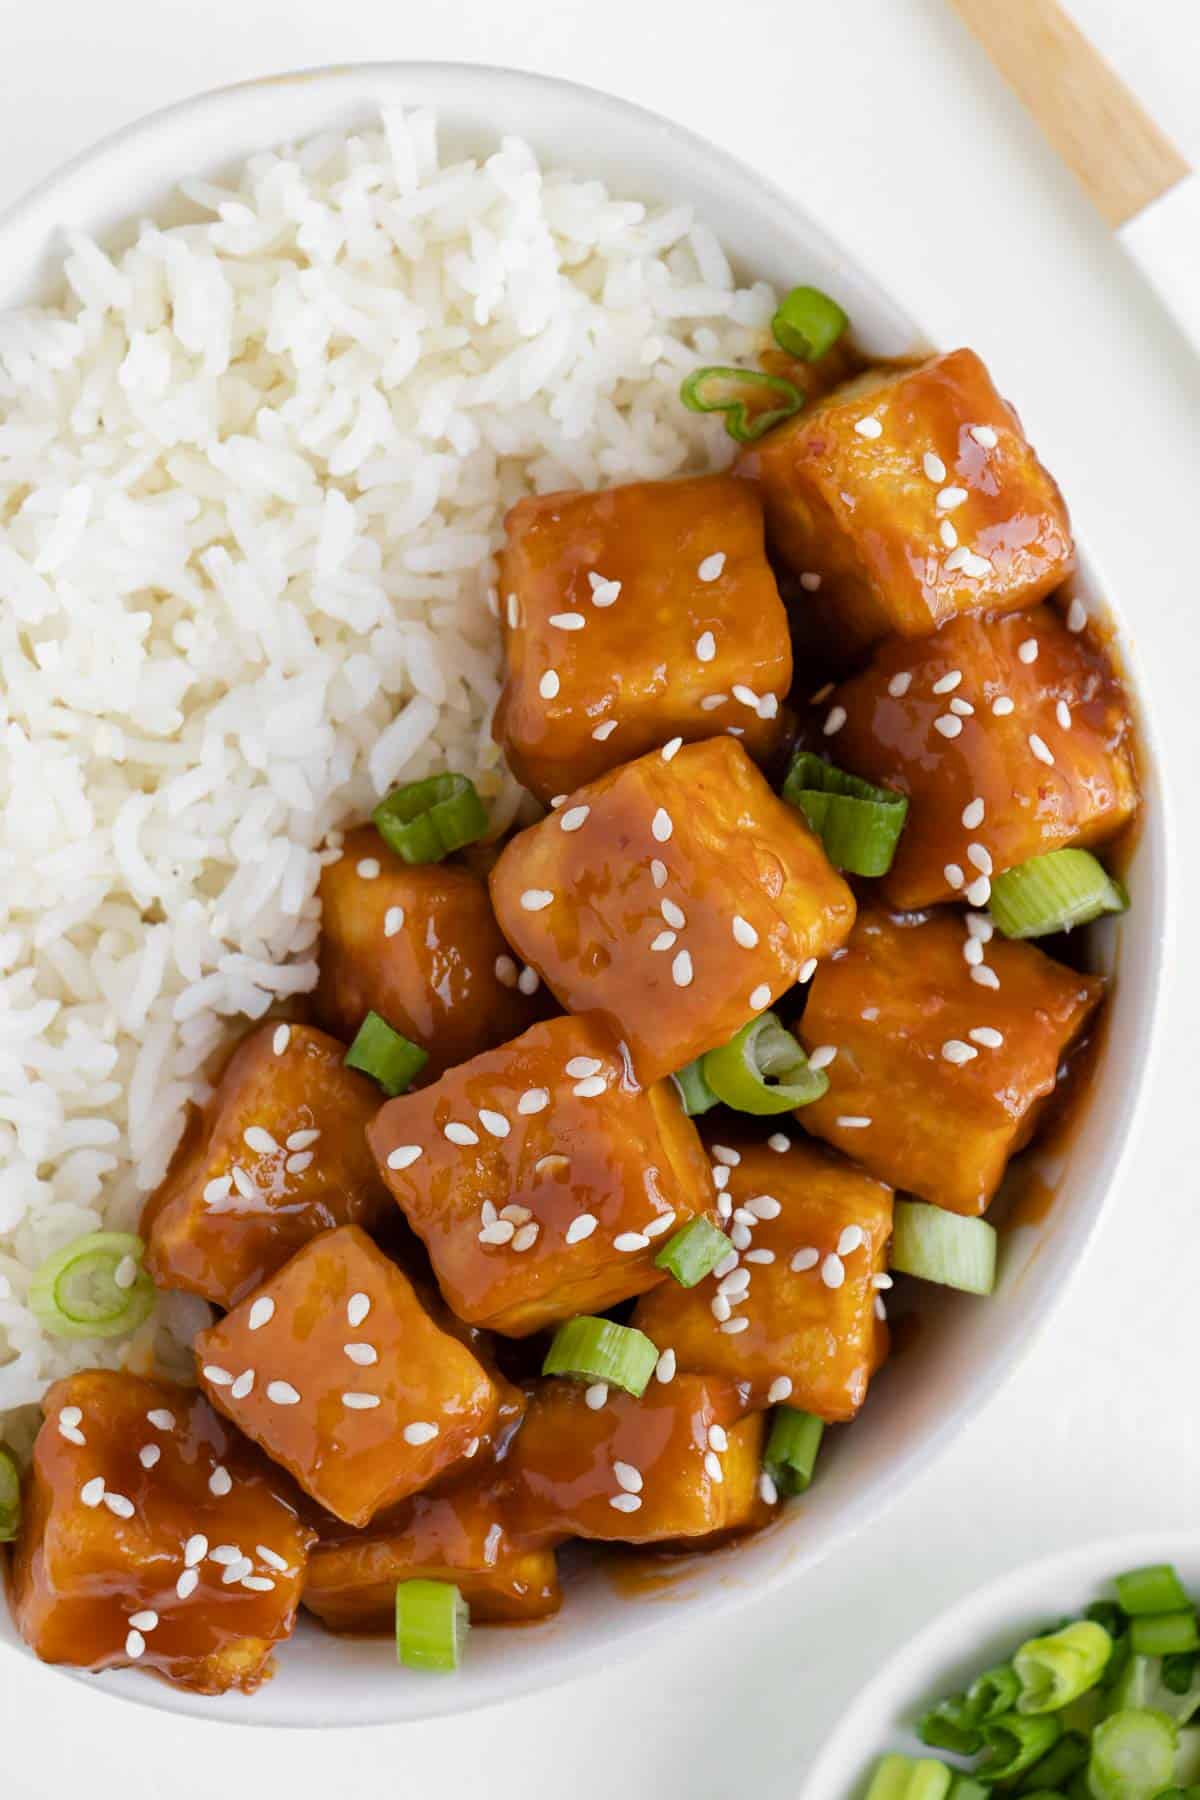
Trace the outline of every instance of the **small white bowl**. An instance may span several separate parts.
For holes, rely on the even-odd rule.
[[[999,1290],[987,1303],[928,1287],[922,1295],[921,1333],[883,1370],[853,1431],[834,1433],[813,1492],[751,1543],[682,1562],[672,1578],[637,1596],[599,1560],[571,1581],[560,1617],[536,1629],[476,1632],[465,1669],[449,1680],[402,1675],[385,1642],[331,1639],[307,1622],[281,1653],[275,1679],[254,1697],[196,1697],[128,1672],[104,1678],[106,1691],[175,1712],[270,1726],[363,1725],[454,1713],[514,1696],[626,1656],[703,1612],[709,1616],[797,1575],[873,1519],[906,1482],[935,1458],[1013,1369],[1061,1299],[1121,1170],[1150,1070],[1168,922],[1168,835],[1150,712],[1142,697],[1138,709],[1146,760],[1145,819],[1129,872],[1134,908],[1090,939],[1095,964],[1117,976],[1105,1050],[1084,1111],[1065,1138],[1038,1147],[1024,1162],[1043,1198],[1009,1225]],[[876,281],[846,258],[794,200],[720,151],[651,113],[575,84],[495,68],[447,64],[388,64],[285,75],[211,93],[153,115],[76,159],[0,220],[0,306],[38,297],[61,266],[63,226],[74,225],[116,243],[139,216],[166,216],[171,190],[185,176],[218,174],[256,150],[327,129],[361,126],[385,103],[436,107],[443,141],[458,153],[488,152],[504,132],[521,134],[548,161],[603,178],[622,196],[694,203],[740,268],[785,289],[802,280],[829,290],[847,307],[864,348],[880,357],[926,349],[929,342]],[[1098,579],[1085,563],[1075,589],[1093,611],[1105,613],[1136,703],[1141,690],[1133,648]],[[0,1607],[0,1643],[20,1650],[5,1608]]]
[[[922,1747],[913,1727],[923,1712],[941,1698],[964,1689],[979,1672],[1007,1658],[1023,1640],[1052,1622],[1080,1611],[1097,1598],[1112,1598],[1111,1581],[1116,1574],[1149,1564],[1174,1563],[1188,1589],[1200,1590],[1200,1538],[1175,1531],[1105,1539],[1025,1565],[990,1582],[933,1620],[867,1681],[860,1694],[836,1725],[810,1769],[798,1800],[860,1800],[878,1757],[886,1751],[937,1757],[940,1752]]]

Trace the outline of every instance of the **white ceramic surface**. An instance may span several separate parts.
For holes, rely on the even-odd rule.
[[[1200,1537],[1160,1532],[1104,1539],[1017,1568],[969,1595],[914,1634],[901,1653],[867,1678],[860,1693],[833,1729],[809,1771],[798,1800],[861,1800],[877,1757],[889,1749],[912,1755],[939,1755],[924,1748],[912,1729],[923,1711],[943,1696],[961,1691],[980,1671],[1006,1658],[1026,1638],[1052,1621],[1080,1611],[1095,1599],[1112,1597],[1111,1582],[1115,1574],[1149,1564],[1173,1562],[1189,1590],[1200,1590]]]
[[[385,1642],[335,1642],[306,1625],[281,1655],[276,1678],[253,1699],[190,1697],[133,1673],[102,1677],[104,1692],[173,1711],[259,1725],[300,1727],[395,1722],[487,1705],[624,1657],[703,1610],[707,1617],[812,1565],[873,1518],[913,1474],[943,1449],[1026,1351],[1075,1273],[1129,1145],[1149,1069],[1168,928],[1167,832],[1148,719],[1141,707],[1147,766],[1145,822],[1129,874],[1135,900],[1131,914],[1093,939],[1097,965],[1118,974],[1107,1053],[1069,1143],[1041,1147],[1025,1163],[1055,1196],[1007,1231],[1001,1287],[987,1304],[924,1289],[919,1330],[879,1376],[860,1422],[830,1442],[815,1489],[771,1529],[746,1546],[683,1563],[670,1583],[632,1594],[599,1565],[572,1578],[560,1617],[533,1630],[476,1632],[465,1670],[446,1682],[399,1676]],[[381,102],[434,105],[453,150],[484,151],[505,131],[524,134],[545,158],[606,179],[625,195],[695,202],[741,268],[786,287],[800,279],[827,288],[844,301],[868,350],[892,356],[921,345],[921,331],[797,207],[765,180],[691,135],[644,111],[580,86],[504,70],[452,64],[382,64],[272,78],[200,97],[145,120],[73,162],[0,221],[0,305],[43,294],[61,253],[60,229],[76,224],[119,242],[123,224],[152,210],[161,217],[173,184],[186,174],[215,174],[257,148],[366,120]],[[1076,590],[1098,610],[1108,601],[1093,571],[1083,567]],[[1114,621],[1126,674],[1138,690],[1137,663],[1117,617]],[[25,1655],[4,1615],[0,1641]]]

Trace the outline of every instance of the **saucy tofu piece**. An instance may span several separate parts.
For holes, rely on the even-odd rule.
[[[715,1191],[703,1148],[671,1082],[643,1088],[633,1078],[627,1055],[604,1021],[587,1015],[549,1020],[510,1043],[450,1071],[434,1086],[385,1105],[368,1134],[380,1171],[414,1231],[424,1240],[444,1298],[460,1318],[518,1338],[583,1312],[599,1312],[663,1280],[652,1262],[666,1235],[698,1214],[715,1213]]]
[[[892,1190],[847,1161],[797,1137],[785,1148],[781,1132],[769,1143],[735,1131],[711,1146],[729,1176],[721,1199],[732,1215],[723,1225],[737,1252],[692,1289],[670,1280],[641,1299],[631,1321],[662,1350],[673,1349],[680,1369],[722,1376],[749,1384],[754,1405],[784,1401],[831,1422],[851,1420],[865,1401],[869,1379],[886,1354],[887,1336],[874,1279],[885,1272],[892,1219]]]
[[[990,936],[990,922],[939,913],[924,921],[871,911],[861,914],[844,956],[818,969],[797,1032],[809,1053],[821,1045],[835,1048],[826,1095],[797,1114],[804,1129],[840,1148],[879,1178],[955,1213],[982,1214],[1002,1179],[1007,1160],[1031,1136],[1041,1104],[1055,1088],[1060,1061],[1102,997],[1104,982],[1061,965],[1031,945]]]
[[[1073,548],[1068,515],[1060,492],[1025,438],[1018,416],[997,392],[976,353],[962,348],[907,368],[877,368],[856,377],[778,427],[741,455],[738,469],[761,483],[771,546],[801,581],[831,650],[850,658],[884,636],[921,637],[959,613],[998,613],[1032,606],[1060,584],[1072,568]]]
[[[50,1387],[24,1495],[24,1515],[11,1569],[10,1593],[16,1627],[41,1660],[94,1670],[135,1665],[202,1693],[254,1690],[268,1673],[272,1647],[292,1633],[312,1533],[285,1496],[290,1484],[226,1424],[194,1390],[121,1372],[97,1370],[69,1376]]]
[[[581,789],[557,812],[512,839],[490,877],[496,913],[507,936],[569,1011],[602,1011],[629,1047],[640,1080],[651,1083],[728,1039],[796,982],[805,963],[835,949],[848,935],[856,910],[853,895],[798,812],[778,799],[740,745],[726,737],[647,755]]]
[[[788,620],[764,551],[762,503],[752,484],[719,474],[665,482],[644,482],[592,493],[559,493],[522,499],[508,514],[499,588],[508,673],[496,716],[495,733],[519,779],[545,801],[678,736],[691,741],[735,729],[750,755],[763,760],[777,747],[783,727],[780,706],[791,684],[792,664]]]
[[[459,1482],[441,1492],[415,1495],[377,1519],[363,1532],[333,1531],[323,1536],[310,1557],[303,1601],[330,1629],[346,1631],[391,1631],[394,1627],[395,1589],[398,1582],[419,1578],[453,1582],[465,1597],[473,1622],[523,1621],[547,1617],[559,1609],[561,1598],[554,1551],[515,1543],[507,1529],[494,1478],[485,1481]]]
[[[436,1078],[443,1070],[519,1033],[537,1017],[537,1006],[517,985],[522,977],[498,928],[484,882],[467,868],[446,863],[412,866],[390,850],[373,826],[365,826],[347,833],[340,860],[326,867],[321,878],[322,927],[318,983],[313,999],[315,1017],[329,1031],[349,1044],[370,1010],[429,1053],[429,1061],[416,1080],[421,1084]]]
[[[587,1388],[566,1380],[545,1380],[537,1386],[507,1459],[514,1531],[532,1540],[552,1543],[571,1537],[638,1543],[697,1538],[744,1528],[756,1517],[763,1430],[760,1412],[746,1418],[743,1399],[732,1382],[682,1373],[665,1384],[654,1379],[640,1399],[610,1387],[602,1405],[590,1405]]]
[[[222,1307],[230,1307],[283,1265],[316,1232],[345,1223],[371,1224],[386,1207],[386,1195],[378,1179],[364,1133],[380,1102],[380,1090],[368,1078],[344,1067],[345,1046],[321,1032],[304,1025],[267,1023],[248,1034],[236,1049],[206,1107],[194,1112],[164,1181],[147,1202],[141,1225],[147,1240],[146,1265],[158,1286],[194,1292]]]
[[[363,1526],[381,1509],[424,1487],[471,1453],[495,1419],[500,1399],[495,1384],[464,1344],[438,1328],[424,1310],[408,1278],[357,1227],[347,1226],[312,1239],[272,1280],[196,1339],[199,1379],[215,1405],[337,1519]]]
[[[882,892],[895,907],[910,910],[964,895],[974,905],[985,905],[989,876],[1066,845],[1094,846],[1112,837],[1131,819],[1138,802],[1131,722],[1122,693],[1105,656],[1084,635],[1071,632],[1050,608],[991,621],[960,619],[915,646],[895,639],[880,647],[867,671],[842,685],[831,698],[819,742],[843,768],[908,795],[910,811]]]

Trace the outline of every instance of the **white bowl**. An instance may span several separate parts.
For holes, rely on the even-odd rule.
[[[885,1750],[937,1757],[915,1737],[914,1724],[928,1707],[945,1696],[962,1691],[979,1672],[1007,1658],[1022,1641],[1051,1622],[1078,1612],[1097,1598],[1110,1598],[1113,1575],[1149,1564],[1173,1562],[1189,1590],[1200,1590],[1200,1537],[1174,1531],[1104,1539],[1020,1567],[988,1583],[933,1620],[867,1681],[855,1701],[840,1719],[810,1769],[798,1800],[860,1800],[875,1762]]]
[[[704,1611],[711,1615],[797,1575],[874,1517],[911,1477],[933,1459],[1003,1380],[1063,1296],[1126,1154],[1149,1068],[1167,931],[1167,835],[1148,706],[1139,708],[1148,764],[1145,820],[1130,870],[1134,909],[1092,939],[1096,964],[1118,974],[1108,1044],[1085,1112],[1072,1129],[1069,1159],[1061,1141],[1032,1152],[1025,1165],[1055,1197],[1009,1229],[999,1291],[986,1303],[930,1288],[921,1295],[922,1330],[880,1375],[861,1421],[830,1445],[813,1492],[752,1543],[682,1563],[671,1580],[634,1595],[599,1562],[572,1582],[560,1617],[535,1629],[477,1632],[465,1670],[450,1680],[401,1676],[385,1642],[331,1640],[307,1622],[281,1654],[276,1678],[252,1699],[195,1697],[129,1672],[105,1677],[106,1691],[177,1712],[275,1726],[383,1723],[455,1712],[517,1695],[631,1653]],[[885,357],[918,350],[927,341],[874,280],[845,257],[797,204],[750,170],[663,119],[593,90],[513,71],[447,64],[391,64],[293,74],[214,92],[163,111],[107,140],[51,178],[0,222],[0,305],[27,300],[58,274],[63,226],[74,225],[120,242],[122,227],[151,211],[163,217],[173,184],[189,175],[216,173],[258,149],[328,128],[361,125],[381,103],[431,104],[440,114],[443,139],[460,152],[488,151],[501,133],[518,132],[548,159],[606,179],[622,195],[694,203],[740,267],[786,288],[803,279],[835,293],[846,307],[867,350]],[[1085,566],[1076,589],[1094,610],[1102,610],[1103,588]],[[1136,660],[1117,617],[1112,624],[1126,673],[1137,693]],[[5,1612],[0,1642],[20,1649]]]

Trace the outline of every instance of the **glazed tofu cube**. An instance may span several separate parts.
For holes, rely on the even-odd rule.
[[[848,660],[884,636],[921,637],[957,614],[1029,608],[1059,585],[1072,567],[1073,549],[1068,515],[1058,488],[1031,449],[1015,411],[998,395],[980,358],[965,348],[904,369],[880,368],[858,376],[774,430],[741,457],[739,469],[761,483],[771,546],[800,580],[831,649]]]
[[[870,1377],[885,1355],[887,1339],[875,1278],[884,1272],[892,1218],[892,1190],[848,1162],[794,1134],[774,1132],[770,1142],[727,1131],[710,1147],[729,1178],[720,1199],[737,1258],[690,1289],[670,1280],[641,1299],[632,1320],[661,1349],[673,1349],[678,1367],[748,1383],[755,1406],[782,1401],[833,1422],[852,1419],[865,1400]]]
[[[334,1631],[391,1631],[393,1627],[396,1583],[417,1578],[454,1582],[467,1601],[473,1622],[525,1621],[547,1617],[557,1611],[561,1602],[554,1551],[517,1544],[506,1528],[504,1511],[493,1472],[483,1481],[459,1482],[435,1493],[417,1494],[375,1520],[364,1532],[332,1531],[323,1536],[310,1557],[303,1598],[306,1606]]]
[[[640,1081],[651,1083],[729,1038],[795,983],[805,962],[831,952],[846,938],[854,917],[854,898],[798,812],[779,800],[740,746],[726,737],[684,747],[672,756],[657,751],[610,773],[575,793],[561,809],[510,841],[491,876],[493,900],[505,934],[568,1010],[604,1012],[629,1047]]]
[[[499,1398],[495,1385],[469,1349],[430,1320],[407,1277],[357,1227],[347,1226],[313,1239],[273,1279],[196,1340],[199,1377],[212,1402],[337,1519],[363,1526],[381,1509],[424,1487],[468,1456],[495,1419]]]
[[[755,1515],[762,1444],[762,1414],[743,1417],[744,1404],[732,1383],[681,1373],[665,1384],[653,1380],[640,1400],[613,1388],[598,1407],[590,1403],[586,1387],[566,1380],[546,1380],[537,1387],[508,1456],[514,1528],[532,1541],[556,1542],[571,1537],[638,1543],[700,1538],[744,1528]]]
[[[25,1512],[11,1570],[11,1600],[16,1627],[41,1660],[94,1670],[136,1665],[200,1692],[252,1691],[269,1672],[271,1649],[293,1629],[310,1542],[314,1536],[289,1501],[290,1483],[226,1424],[194,1390],[121,1372],[93,1370],[59,1380],[48,1392],[25,1494]]]
[[[917,645],[893,640],[880,648],[867,671],[835,691],[824,714],[820,742],[839,765],[909,795],[909,815],[882,892],[895,907],[910,910],[961,896],[977,907],[988,902],[988,876],[1067,845],[1094,846],[1110,838],[1131,819],[1138,801],[1132,727],[1121,690],[1105,657],[1085,636],[1069,631],[1054,611],[1042,609],[993,621],[960,619]]]
[[[861,914],[845,955],[818,969],[797,1031],[809,1053],[824,1045],[837,1052],[827,1067],[828,1092],[797,1115],[804,1129],[838,1147],[882,1180],[955,1213],[982,1214],[1001,1181],[1008,1158],[1031,1136],[1042,1102],[1055,1088],[1060,1062],[1103,996],[1103,981],[1065,967],[1028,944],[989,936],[990,922],[940,913],[922,922],[872,910]]]
[[[496,717],[496,735],[521,782],[546,801],[678,736],[691,742],[733,729],[753,757],[764,760],[776,748],[783,728],[780,706],[791,684],[792,660],[787,617],[764,551],[762,503],[753,485],[726,474],[638,484],[598,492],[553,494],[520,500],[508,515],[499,587],[507,676]]]
[[[698,1135],[670,1082],[643,1089],[633,1079],[624,1049],[601,1019],[578,1015],[548,1020],[509,1044],[448,1072],[435,1086],[387,1103],[371,1128],[370,1139],[382,1175],[415,1232],[424,1240],[446,1303],[460,1318],[518,1338],[583,1312],[597,1312],[644,1291],[663,1278],[652,1262],[666,1236],[698,1214],[715,1214],[715,1189]]]
[[[322,932],[314,1013],[320,1025],[349,1044],[369,1011],[375,1011],[397,1031],[427,1051],[429,1060],[416,1082],[430,1081],[447,1068],[515,1035],[533,1022],[538,1010],[527,991],[537,978],[517,967],[498,928],[484,882],[468,869],[448,863],[412,866],[390,850],[372,826],[348,833],[340,860],[326,867],[321,878]]]
[[[147,1203],[141,1226],[148,1242],[146,1265],[160,1287],[184,1289],[227,1308],[266,1279],[316,1232],[344,1223],[372,1223],[386,1208],[386,1195],[377,1177],[364,1132],[383,1096],[373,1081],[344,1067],[345,1046],[323,1033],[303,1025],[266,1023],[250,1033],[236,1049],[207,1106],[195,1112],[164,1181]]]

